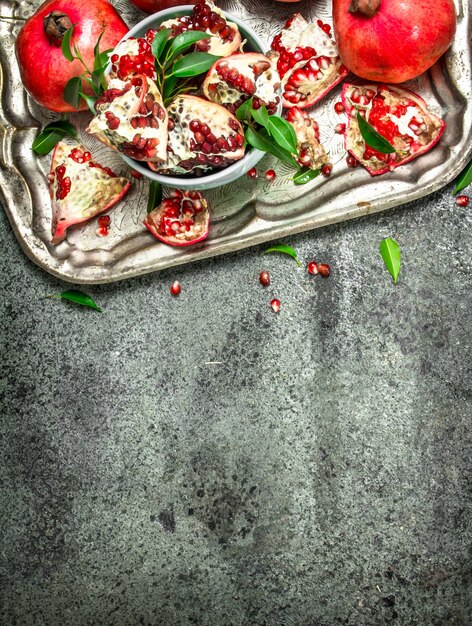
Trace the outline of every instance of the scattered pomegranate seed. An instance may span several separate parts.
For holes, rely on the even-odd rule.
[[[247,177],[253,179],[257,179],[258,177],[258,173],[256,168],[254,167],[247,172]]]
[[[313,275],[317,275],[319,273],[318,266],[316,262],[313,261],[309,263],[307,267],[308,272]]]
[[[104,237],[108,235],[109,234],[109,230],[107,226],[102,226],[104,227],[100,227],[96,230],[96,234],[101,237]]]
[[[467,207],[469,203],[470,199],[468,196],[464,195],[461,195],[456,198],[456,204],[459,206],[463,207]]]
[[[334,129],[335,133],[340,134],[344,134],[346,130],[346,124],[344,123],[340,123],[336,125]]]
[[[331,175],[333,167],[332,164],[328,163],[324,165],[323,165],[321,169],[321,172],[323,176],[328,177]]]
[[[269,286],[271,281],[270,280],[270,275],[268,271],[265,270],[260,273],[259,278],[260,283],[264,286]]]
[[[133,169],[131,169],[130,172],[131,176],[132,176],[137,179],[140,179],[144,176],[141,173]]]
[[[342,102],[336,102],[335,106],[334,107],[336,113],[341,114],[345,111],[344,104],[343,106]]]
[[[270,304],[270,305],[276,314],[277,313],[280,311],[281,305],[280,301],[277,299],[273,299]]]
[[[276,177],[276,172],[273,170],[267,170],[265,173],[265,179],[268,181],[273,181]]]
[[[318,271],[321,276],[326,278],[330,276],[330,266],[327,264],[319,264],[318,267]]]
[[[351,155],[349,155],[346,159],[346,161],[347,165],[351,168],[356,168],[358,165],[358,161]]]
[[[111,219],[109,215],[103,215],[98,218],[98,225],[101,227],[107,227],[110,225],[111,221]]]
[[[170,292],[173,296],[178,296],[181,292],[181,286],[179,282],[180,281],[173,281],[175,282],[171,285]]]

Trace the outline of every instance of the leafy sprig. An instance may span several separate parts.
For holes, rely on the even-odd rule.
[[[208,33],[197,31],[187,31],[172,38],[170,29],[164,29],[157,32],[151,45],[151,50],[155,59],[156,75],[156,84],[163,96],[165,107],[180,93],[186,93],[197,90],[197,86],[191,84],[191,79],[207,72],[220,57],[204,52],[192,52],[185,54],[199,41],[210,38]]]
[[[94,106],[97,99],[107,87],[105,76],[105,72],[109,61],[109,54],[113,51],[110,49],[100,52],[100,45],[104,32],[101,33],[94,48],[94,61],[92,70],[87,66],[77,45],[72,45],[72,38],[75,25],[72,25],[65,33],[62,42],[62,52],[65,58],[71,62],[78,60],[82,64],[84,71],[81,75],[71,78],[66,85],[64,89],[64,97],[65,101],[76,109],[78,109],[82,99],[86,102],[92,112],[95,112]],[[88,84],[94,94],[93,96],[84,93],[84,83]]]

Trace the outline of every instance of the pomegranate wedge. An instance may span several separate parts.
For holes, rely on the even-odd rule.
[[[281,83],[277,70],[273,68],[270,60],[262,54],[256,53],[245,53],[237,54],[218,60],[209,71],[203,85],[204,95],[210,100],[225,107],[234,114],[242,103],[253,96],[253,108],[257,109],[265,105],[271,115],[276,113],[280,98],[277,94]]]
[[[97,101],[95,106],[97,114],[90,123],[87,131],[95,136],[106,145],[115,150],[120,151],[132,158],[141,161],[163,162],[166,158],[168,117],[159,91],[154,82],[143,75],[132,77],[127,83],[117,79],[110,80],[109,87]]]
[[[244,132],[240,123],[235,116],[221,106],[194,96],[186,95],[181,95],[176,97],[168,107],[169,120],[168,151],[168,158],[166,163],[158,165],[150,163],[151,170],[167,173],[185,174],[193,170],[208,170],[224,167],[244,157]]]
[[[316,121],[305,111],[297,107],[292,107],[287,113],[287,119],[294,128],[298,142],[298,156],[297,160],[300,165],[315,170],[319,169],[329,161],[328,155],[319,140],[319,127]]]
[[[307,22],[300,14],[295,14],[287,22],[283,31],[274,38],[270,55],[274,62],[282,79],[283,93],[283,103],[285,108],[296,106],[300,108],[307,108],[316,103],[348,74],[348,70],[342,65],[335,42],[330,38],[330,26],[318,20],[316,24]]]
[[[110,58],[112,66],[109,78],[118,78],[121,80],[125,80],[134,75],[144,75],[153,80],[156,78],[155,60],[151,50],[151,44],[144,38],[129,38],[118,45],[114,50]]]
[[[445,128],[445,122],[428,110],[425,102],[420,96],[400,87],[377,84],[369,84],[360,86],[346,83],[343,87],[342,99],[349,121],[345,134],[345,147],[372,175],[379,175],[394,169],[429,151],[439,140]],[[360,132],[357,120],[357,110],[373,126],[375,130],[395,148],[395,153],[384,154],[367,145]]]
[[[186,246],[195,244],[202,241],[209,235],[210,215],[207,202],[198,191],[184,191],[173,189],[168,198],[163,199],[160,205],[150,212],[144,220],[144,224],[153,235],[162,242],[172,246]]]
[[[118,177],[108,168],[102,166],[93,160],[90,152],[83,146],[79,144],[70,145],[64,142],[59,142],[56,147],[53,156],[49,177],[53,216],[52,217],[52,243],[57,244],[65,238],[67,228],[75,224],[85,222],[116,204],[126,194],[131,184],[126,178]]]
[[[167,28],[171,29],[173,37],[190,30],[205,32],[212,36],[211,37],[200,41],[195,46],[197,51],[207,52],[216,56],[228,56],[239,50],[242,44],[242,39],[239,31],[237,25],[226,20],[222,11],[210,0],[197,2],[194,7],[193,12],[190,16],[184,16],[166,21],[161,24],[160,29]]]

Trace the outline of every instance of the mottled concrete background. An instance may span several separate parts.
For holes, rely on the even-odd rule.
[[[287,256],[260,257],[260,248],[117,284],[87,289],[105,309],[103,315],[42,297],[64,287],[24,258],[2,211],[1,215],[2,384],[1,459],[1,624],[45,626],[175,626],[195,624],[205,626],[383,626],[468,626],[472,625],[471,430],[471,211],[455,206],[450,188],[427,199],[397,210],[288,239],[305,262],[313,258],[332,264],[331,279],[311,278]],[[384,236],[396,236],[402,248],[403,265],[398,285],[394,287],[377,251]],[[256,278],[265,266],[272,274],[273,286],[263,291]],[[176,277],[183,283],[180,299],[172,299],[167,289]],[[282,300],[282,311],[276,316],[267,304],[273,294]]]

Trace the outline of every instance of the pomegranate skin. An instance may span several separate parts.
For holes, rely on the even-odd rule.
[[[87,66],[93,70],[94,47],[103,29],[105,29],[100,45],[101,51],[115,47],[124,35],[128,32],[128,28],[111,4],[105,0],[48,0],[28,19],[20,31],[16,41],[16,53],[24,87],[40,105],[54,112],[70,112],[76,110],[65,101],[63,95],[64,87],[72,77],[81,75],[84,71],[82,64],[77,60],[70,62],[63,56],[60,42],[53,43],[47,36],[44,25],[44,18],[54,11],[58,11],[66,15],[75,26],[71,44],[77,45]],[[92,94],[90,87],[84,83],[84,93]],[[83,101],[78,110],[88,109]]]
[[[341,59],[345,66],[355,74],[365,79],[378,82],[399,83],[415,78],[431,67],[451,45],[456,29],[456,16],[453,0],[381,0],[379,8],[371,18],[359,12],[349,12],[351,0],[333,0],[333,9],[334,31]]]

